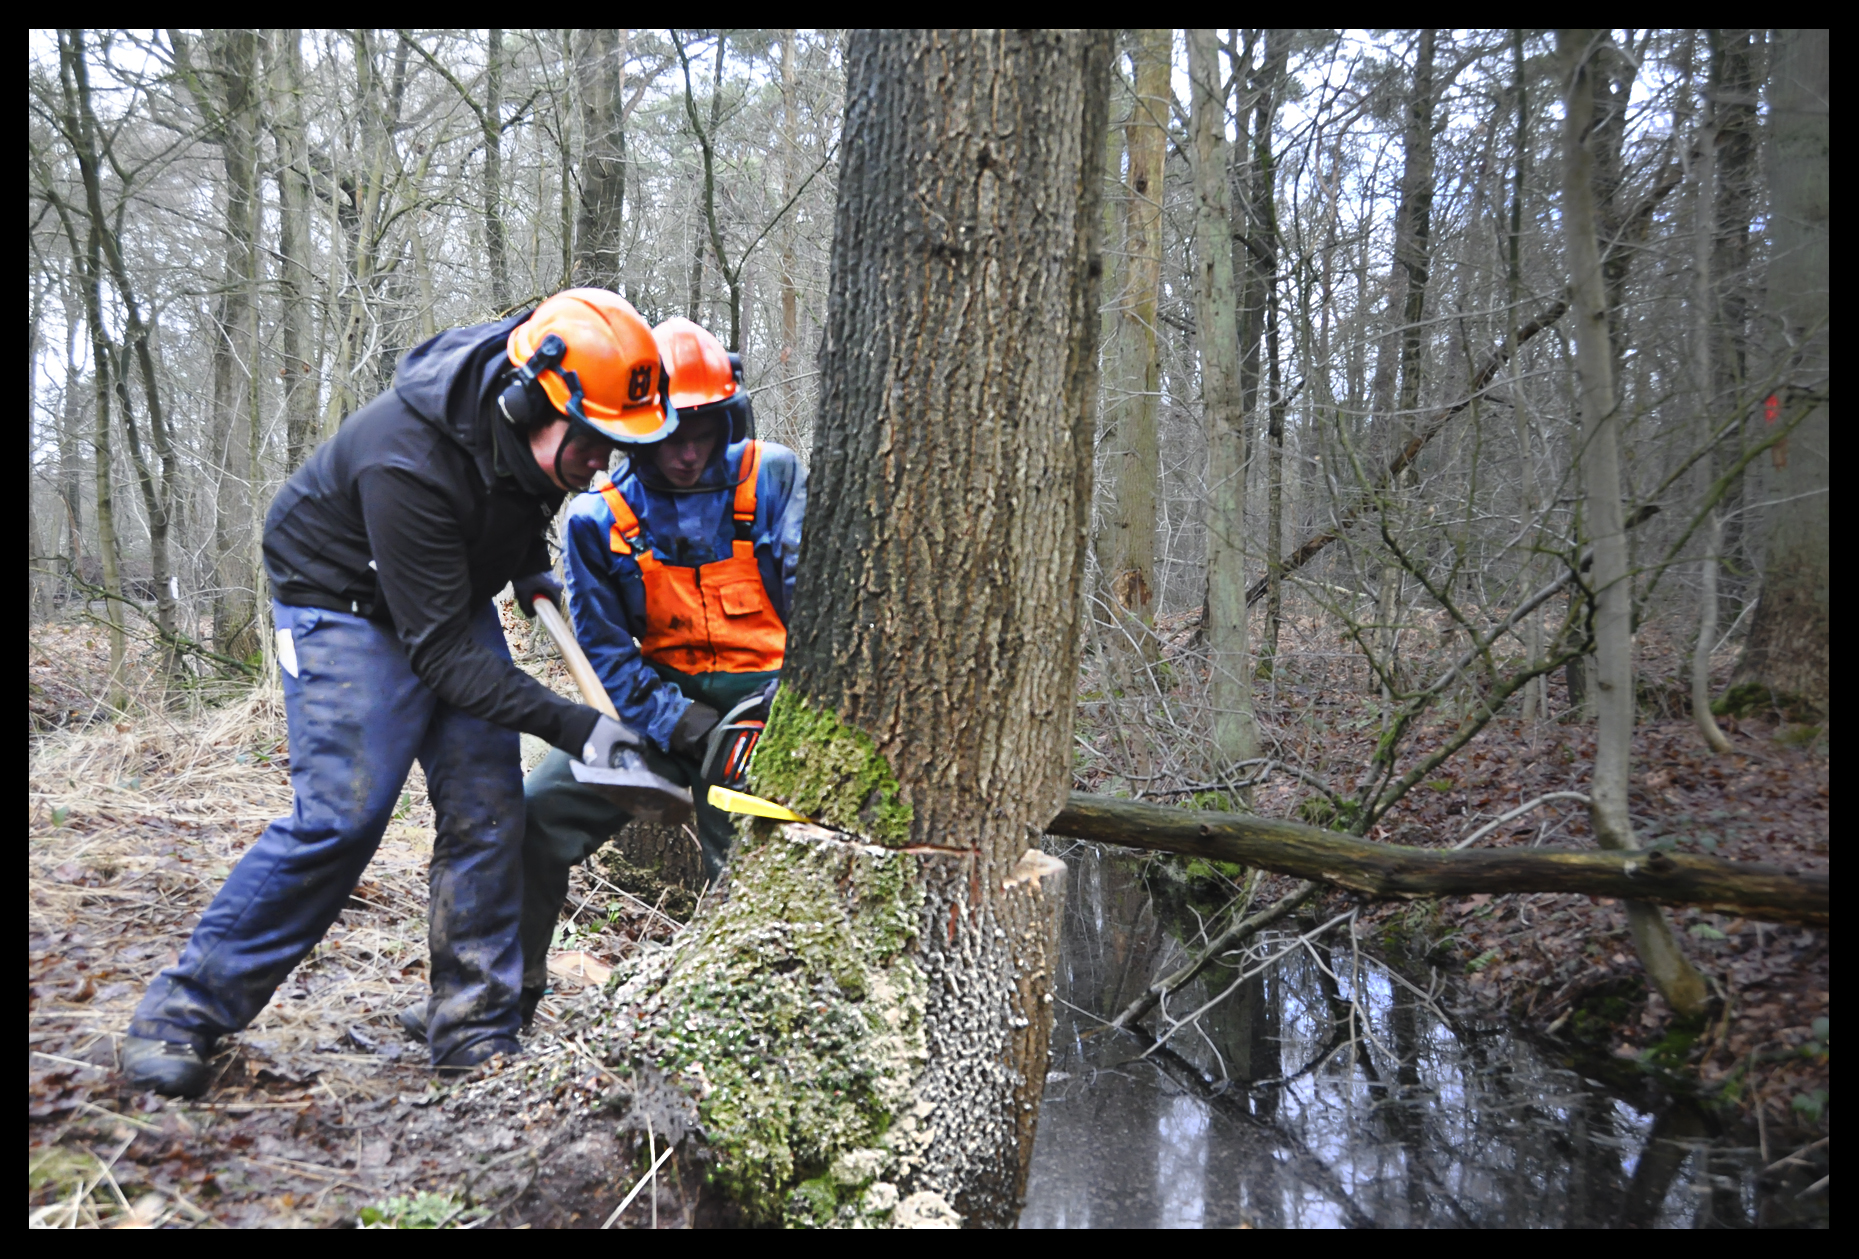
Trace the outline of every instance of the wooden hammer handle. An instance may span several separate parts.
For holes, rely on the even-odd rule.
[[[580,647],[559,608],[546,594],[539,593],[534,597],[533,610],[554,641],[586,703],[613,719],[619,720],[617,711],[587,657]]]

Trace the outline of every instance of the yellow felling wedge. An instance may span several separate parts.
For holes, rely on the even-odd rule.
[[[733,814],[745,814],[785,821],[808,822],[813,820],[774,802],[745,793],[732,790],[713,784],[708,790],[708,802],[714,807]]]

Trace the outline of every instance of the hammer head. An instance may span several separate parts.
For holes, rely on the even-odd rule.
[[[653,771],[636,750],[615,748],[610,766],[590,766],[578,760],[570,761],[571,773],[577,781],[597,791],[636,819],[675,825],[690,821],[694,814],[693,798],[690,790]]]

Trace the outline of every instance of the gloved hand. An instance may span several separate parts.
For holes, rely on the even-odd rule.
[[[689,756],[701,755],[710,734],[722,718],[717,710],[703,703],[693,701],[674,727],[669,738],[669,743],[672,751]]]
[[[618,768],[624,764],[622,754],[625,749],[643,747],[643,741],[633,730],[603,713],[598,718],[583,748],[582,760],[585,765],[606,768]]]
[[[560,607],[566,594],[562,585],[551,569],[542,571],[515,579],[512,584],[516,603],[519,610],[525,617],[534,617],[533,600],[539,594],[545,594]]]

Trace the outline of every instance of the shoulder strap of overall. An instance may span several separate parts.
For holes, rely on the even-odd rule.
[[[632,544],[639,536],[641,529],[639,520],[615,484],[606,473],[599,473],[590,487],[602,496],[614,518],[610,533],[610,547],[615,554],[630,555],[633,549]]]
[[[746,444],[742,457],[738,482],[735,488],[733,510],[736,539],[746,541],[751,540],[753,524],[757,507],[757,486],[762,445],[758,439],[749,439]]]

